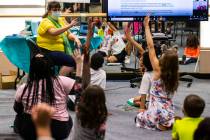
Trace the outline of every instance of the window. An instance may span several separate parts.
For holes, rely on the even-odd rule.
[[[19,34],[21,30],[23,30],[25,26],[25,22],[26,20],[39,21],[41,20],[41,17],[39,17],[45,13],[45,0],[0,0],[0,29],[1,33],[0,36],[0,40],[4,38],[6,35]]]

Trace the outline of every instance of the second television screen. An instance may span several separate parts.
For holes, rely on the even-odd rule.
[[[194,20],[208,20],[208,1],[206,0],[106,0],[108,19],[108,20],[113,21],[127,21],[142,20],[142,17],[149,15],[153,17],[160,17],[172,18],[176,17],[177,19]]]

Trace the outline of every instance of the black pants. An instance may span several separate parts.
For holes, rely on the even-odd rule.
[[[196,63],[197,62],[197,58],[193,58],[193,57],[186,59],[188,58],[184,55],[182,56],[183,64],[185,64],[186,65],[192,63]]]
[[[53,64],[54,65],[61,66],[76,67],[76,63],[73,57],[64,53],[65,52],[55,51],[50,51],[43,48],[40,48],[41,52],[42,52],[46,55],[52,60]]]
[[[14,123],[14,127],[15,127],[17,131],[24,140],[36,140],[37,138],[36,134],[36,130],[32,120],[31,117],[31,115],[29,114],[23,113],[25,114],[17,115],[16,116]],[[69,117],[69,121],[60,121],[52,119],[51,122],[51,131],[52,137],[56,140],[62,140],[68,137],[71,131],[73,124],[71,117]]]
[[[124,48],[119,54],[113,55],[114,56],[117,58],[117,63],[124,63],[126,55],[127,55],[127,53]],[[98,51],[98,53],[99,53],[104,57],[108,56],[106,54],[106,53],[102,51]]]
[[[118,61],[116,62],[123,63],[124,63],[126,55],[127,55],[127,53],[124,48],[119,54],[114,55],[117,59]]]

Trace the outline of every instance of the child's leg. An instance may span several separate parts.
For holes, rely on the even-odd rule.
[[[141,96],[138,96],[134,97],[134,102],[137,102],[141,100]]]
[[[133,49],[132,45],[129,41],[126,45],[125,50],[127,52],[127,56],[130,56]]]
[[[146,94],[142,94],[141,96],[140,103],[140,109],[146,109],[146,104],[145,106],[146,102]]]
[[[141,103],[141,96],[138,96],[134,97],[133,104],[134,102],[134,105],[139,107]]]
[[[190,58],[183,63],[185,64],[196,63],[197,62],[197,58]]]
[[[119,61],[118,60],[115,56],[110,56],[107,58],[107,62],[111,63],[115,63]]]
[[[129,41],[126,45],[125,50],[127,54],[125,58],[125,63],[128,64],[130,63],[130,59],[131,53],[133,49],[132,45]]]

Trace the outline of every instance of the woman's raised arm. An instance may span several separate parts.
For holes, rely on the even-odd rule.
[[[60,28],[51,28],[47,30],[49,31],[47,31],[50,35],[57,36],[63,33],[73,26],[77,24],[77,19],[73,19],[75,20],[72,20],[70,24],[68,24],[64,27]]]

